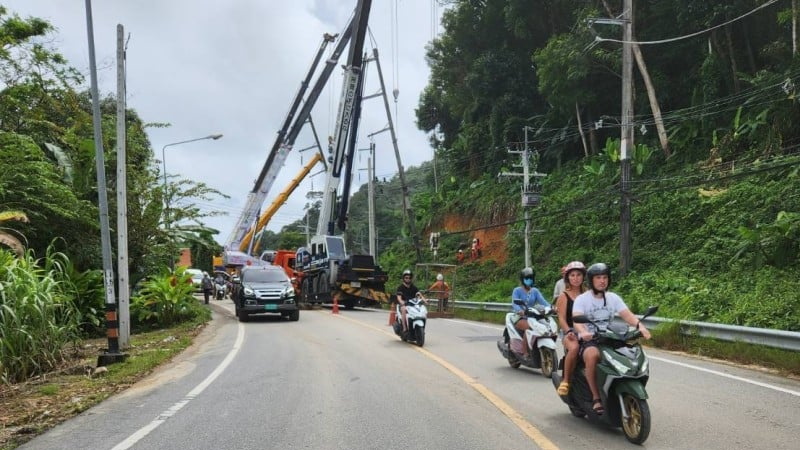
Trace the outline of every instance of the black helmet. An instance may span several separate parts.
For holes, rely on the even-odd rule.
[[[594,292],[599,292],[594,288],[593,279],[594,277],[600,275],[608,275],[608,285],[607,290],[611,283],[611,272],[609,267],[604,263],[595,263],[588,268],[586,272],[586,276],[588,280],[589,286]]]
[[[405,276],[409,276],[409,277],[413,278],[413,274],[411,270],[409,269],[405,269],[402,274],[401,279],[405,277]]]
[[[534,280],[534,285],[535,283],[535,273],[534,269],[530,267],[523,268],[520,272],[519,278],[521,283],[524,283],[523,279],[528,278]]]

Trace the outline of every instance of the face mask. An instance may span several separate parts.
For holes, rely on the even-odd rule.
[[[525,278],[524,277],[523,282],[526,287],[530,287],[533,286],[534,282],[534,280],[530,278]]]

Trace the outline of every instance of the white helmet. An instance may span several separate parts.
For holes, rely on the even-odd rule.
[[[436,279],[437,281],[441,281],[443,280],[443,276],[440,272],[439,274],[437,274]]]

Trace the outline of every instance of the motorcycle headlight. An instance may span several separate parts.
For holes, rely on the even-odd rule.
[[[245,286],[244,291],[245,296],[254,296],[255,292],[252,288],[248,287],[246,287]]]
[[[630,369],[630,368],[616,359],[612,354],[607,351],[603,351],[604,356],[607,361],[620,373],[625,375]]]

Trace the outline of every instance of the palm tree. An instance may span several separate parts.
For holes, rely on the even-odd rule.
[[[15,230],[0,226],[0,243],[11,248],[20,258],[24,253],[24,247],[21,241],[9,232],[13,232],[22,236],[20,233]],[[23,212],[19,211],[0,211],[0,224],[10,220],[15,220],[27,223],[28,219],[27,215]]]

